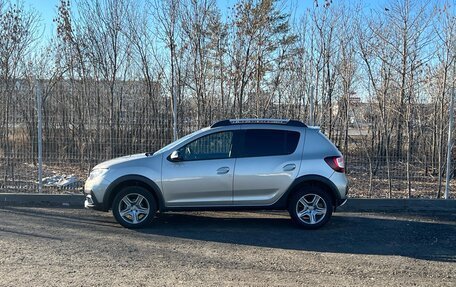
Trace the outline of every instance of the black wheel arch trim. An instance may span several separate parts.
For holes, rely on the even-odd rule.
[[[116,189],[124,183],[127,182],[133,182],[131,181],[138,183],[135,185],[145,185],[154,195],[157,200],[158,207],[157,205],[158,210],[164,210],[165,205],[163,195],[160,189],[156,183],[150,179],[146,177],[139,175],[126,175],[118,178],[109,185],[104,194],[103,198],[102,209],[107,212],[111,207],[111,205],[115,195]]]
[[[330,189],[331,195],[335,200],[334,204],[337,206],[343,201],[340,195],[336,186],[332,181],[325,177],[318,175],[312,174],[310,175],[306,175],[296,178],[287,190],[277,202],[272,206],[280,208],[286,208],[288,203],[288,199],[291,194],[296,188],[298,186],[307,182],[318,182],[324,185]]]

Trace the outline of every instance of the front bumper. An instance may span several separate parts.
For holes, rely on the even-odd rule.
[[[85,198],[84,207],[87,209],[96,207],[94,203],[91,195],[86,195],[86,200]]]
[[[348,199],[349,198],[345,198],[345,199],[339,201],[338,206],[339,207],[345,205]]]
[[[95,195],[94,197],[92,193],[91,194],[87,194],[86,197],[84,204],[84,207],[87,209],[92,209],[100,211],[106,211],[106,209],[97,201]]]
[[[87,180],[84,187],[84,191],[86,195],[86,199],[84,205],[87,208],[103,211],[108,211],[109,207],[105,206],[103,202],[104,195],[110,183],[105,177],[95,177],[97,178]]]

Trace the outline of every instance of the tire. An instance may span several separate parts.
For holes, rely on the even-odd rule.
[[[115,218],[120,225],[130,229],[142,228],[147,226],[151,221],[155,215],[157,210],[157,205],[154,196],[145,188],[138,186],[130,186],[122,189],[114,198],[112,206],[112,211]]]
[[[327,223],[330,219],[332,215],[333,207],[331,196],[323,189],[317,186],[305,186],[300,190],[292,194],[288,206],[288,210],[292,219],[295,224],[304,229],[318,229]]]

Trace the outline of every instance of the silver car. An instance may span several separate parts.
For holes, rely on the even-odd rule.
[[[345,203],[347,199],[348,183],[345,173],[342,153],[316,128],[307,126],[301,122],[293,120],[263,119],[238,119],[221,121],[186,136],[153,153],[137,154],[106,161],[94,167],[85,183],[86,207],[104,211],[112,210],[114,216],[121,225],[128,228],[138,228],[146,226],[154,217],[156,212],[202,210],[288,210],[292,219],[298,226],[308,229],[316,229],[327,223],[336,207]]]

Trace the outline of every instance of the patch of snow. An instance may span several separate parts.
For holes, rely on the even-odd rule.
[[[64,189],[73,189],[81,187],[83,183],[83,181],[78,178],[74,175],[56,175],[52,176],[43,178],[43,185],[49,187],[56,187]]]

